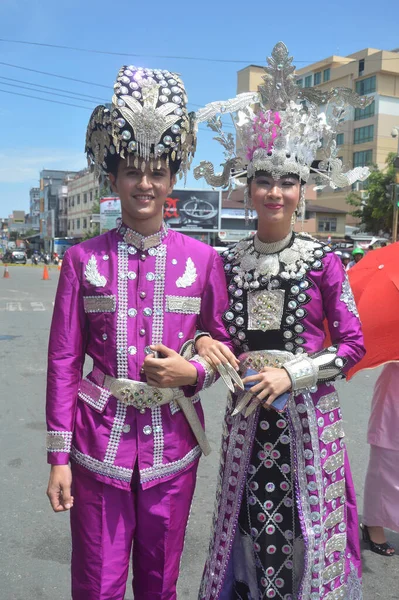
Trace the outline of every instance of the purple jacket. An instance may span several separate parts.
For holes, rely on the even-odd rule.
[[[124,489],[129,489],[134,466],[137,462],[143,487],[150,487],[189,467],[200,456],[200,449],[183,414],[175,403],[141,411],[120,402],[103,386],[103,375],[145,381],[142,366],[150,344],[162,343],[178,352],[184,343],[193,338],[197,329],[209,331],[213,337],[228,343],[229,337],[221,320],[228,303],[222,261],[212,248],[180,233],[164,229],[154,236],[145,238],[123,226],[118,230],[113,230],[73,247],[65,253],[55,303],[49,345],[47,390],[48,460],[49,464],[66,464],[71,459],[97,479]],[[197,387],[185,387],[184,394],[192,398],[202,423],[204,417],[197,392],[213,383],[213,373],[194,357],[193,362],[198,371]],[[83,378],[83,370],[86,353],[93,360],[94,370]]]

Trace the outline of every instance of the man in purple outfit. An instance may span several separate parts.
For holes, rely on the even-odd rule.
[[[203,414],[197,393],[214,382],[214,371],[191,350],[197,329],[203,329],[222,342],[229,342],[221,317],[228,305],[222,262],[213,248],[166,228],[163,222],[163,206],[174,185],[177,173],[186,173],[195,149],[195,124],[186,109],[187,99],[182,81],[173,72],[122,66],[118,75],[111,107],[98,106],[92,114],[87,131],[86,148],[89,161],[100,175],[108,175],[114,192],[121,196],[122,222],[118,228],[69,249],[65,254],[56,298],[49,345],[47,397],[47,450],[51,471],[47,494],[55,512],[71,510],[72,554],[72,600],[118,600],[124,598],[130,555],[133,546],[133,589],[136,600],[174,600],[186,525],[194,490],[198,462],[201,452],[210,450],[203,432]],[[93,359],[93,369],[86,377],[82,375],[86,353]]]

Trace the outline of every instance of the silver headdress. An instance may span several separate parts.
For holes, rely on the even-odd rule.
[[[119,71],[115,85],[111,106],[98,106],[93,112],[87,129],[86,142],[86,151],[89,163],[100,174],[107,174],[112,155],[118,155],[138,167],[140,158],[143,171],[148,162],[152,168],[162,159],[166,159],[167,164],[176,163],[179,167],[180,173],[185,175],[190,166],[196,144],[196,130],[195,115],[187,111],[187,97],[183,83],[179,76],[166,70],[154,70],[131,66],[123,66]]]
[[[264,83],[259,87],[259,91],[240,94],[235,98],[227,101],[210,103],[197,112],[197,122],[207,121],[210,128],[217,133],[216,140],[222,144],[226,160],[223,164],[223,172],[215,175],[213,165],[205,160],[193,170],[196,179],[204,178],[213,187],[232,187],[241,176],[253,177],[257,171],[265,171],[278,178],[285,174],[297,174],[303,182],[307,182],[311,172],[317,173],[320,185],[330,185],[333,189],[348,186],[359,180],[364,181],[369,175],[368,167],[360,167],[344,172],[342,162],[337,155],[336,137],[340,122],[348,105],[364,109],[373,99],[361,97],[348,88],[336,88],[326,92],[311,88],[302,89],[297,85],[292,60],[285,45],[280,41],[274,48],[265,68]],[[222,114],[231,114],[237,137],[223,132]],[[320,149],[321,159],[316,163],[316,153]]]

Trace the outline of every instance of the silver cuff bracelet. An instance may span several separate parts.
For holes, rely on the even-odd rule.
[[[319,369],[313,360],[306,355],[302,354],[291,361],[286,362],[283,367],[287,372],[291,380],[293,391],[297,391],[315,386],[317,382]]]

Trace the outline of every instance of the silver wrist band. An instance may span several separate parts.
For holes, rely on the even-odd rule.
[[[291,380],[293,391],[297,391],[315,386],[317,382],[319,369],[312,359],[303,354],[290,361],[284,363],[283,367],[287,372]]]

